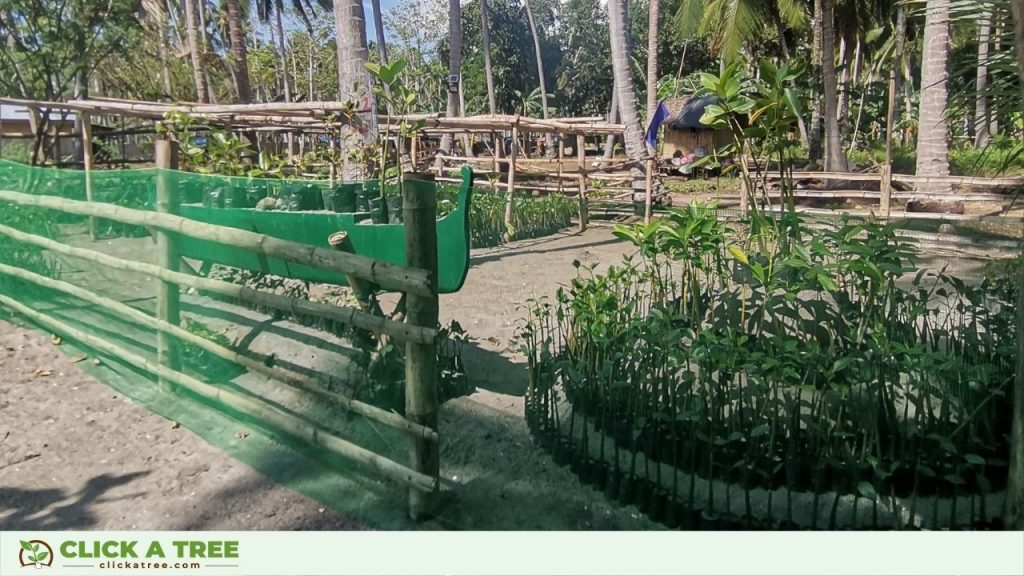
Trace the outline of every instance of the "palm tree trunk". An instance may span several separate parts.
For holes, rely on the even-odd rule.
[[[364,66],[368,59],[365,30],[365,14],[362,0],[334,0],[333,7],[336,31],[337,60],[339,88],[338,100],[354,102],[358,110],[370,110],[372,107],[369,78]],[[345,181],[358,180],[362,174],[362,167],[356,163],[348,161],[342,166],[342,175]],[[375,135],[374,130],[366,130],[360,139],[353,130],[343,134],[345,140],[344,145],[360,140],[359,145],[372,141]],[[372,126],[373,122],[372,113],[365,113],[361,116]]]
[[[193,73],[198,103],[209,103],[209,98],[208,86],[206,82],[205,63],[202,58],[202,53],[200,48],[200,44],[197,32],[197,24],[195,0],[184,0],[186,21],[185,25],[188,39],[190,55],[193,67]]]
[[[634,200],[638,199],[638,191],[642,195],[646,186],[642,164],[647,156],[647,152],[640,120],[636,105],[634,85],[627,46],[626,7],[624,0],[608,0],[609,22],[614,89],[618,97],[618,110],[625,128],[624,132],[625,148],[628,157],[634,164],[631,170],[633,175],[632,187],[634,191]]]
[[[825,125],[825,171],[847,171],[847,161],[842,146],[839,124],[837,94],[838,90],[835,66],[833,0],[820,0],[822,9],[822,66]]]
[[[282,9],[279,7],[275,9],[275,19],[274,30],[277,40],[280,53],[281,63],[281,74],[282,78],[285,102],[291,102],[292,98],[291,85],[289,77],[287,54],[287,46],[284,38],[282,16]]]
[[[447,98],[446,116],[450,118],[459,116],[458,84],[462,82],[461,75],[462,43],[461,8],[460,0],[449,0],[448,5],[450,47],[449,52],[449,87]],[[453,142],[452,134],[445,134],[441,139],[440,149],[448,154],[452,154]]]
[[[536,65],[538,75],[540,91],[542,114],[543,119],[548,119],[549,115],[545,76],[541,48],[533,14],[529,0],[524,0],[530,30],[534,46]],[[550,158],[555,156],[554,141],[551,133],[546,133],[545,138],[546,156]]]
[[[922,59],[922,75],[918,121],[917,175],[941,176],[949,174],[948,149],[948,130],[946,114],[948,95],[948,76],[947,65],[949,46],[950,0],[927,0]],[[941,185],[928,190],[938,192],[949,191],[949,187]]]
[[[226,0],[227,14],[227,23],[233,61],[232,66],[234,71],[233,75],[235,80],[237,97],[240,103],[251,103],[250,81],[248,72],[246,36],[241,19],[241,9],[239,0]]]
[[[374,17],[376,38],[381,61],[382,64],[388,64],[389,60],[382,18],[382,13],[380,4],[380,0],[372,0],[371,4],[372,12]]]
[[[206,7],[205,0],[196,0],[196,10],[198,14],[199,22],[199,28],[198,28],[201,51],[200,59],[204,62],[203,73],[209,99],[210,103],[218,103],[216,92],[209,71],[208,61],[209,55],[213,53],[210,47],[207,29],[206,12]]]
[[[619,123],[618,99],[618,95],[613,86],[608,118],[608,123]],[[606,139],[604,153],[604,159],[610,159],[614,157],[614,148],[617,136],[609,134]]]
[[[648,37],[647,82],[647,124],[649,124],[657,105],[658,70],[658,36],[660,4],[660,0],[650,0],[649,8]]]
[[[481,11],[483,48],[483,52],[488,98],[489,112],[493,115],[497,114],[496,98],[495,93],[490,47],[490,30],[489,13],[487,0],[481,0]]]
[[[897,16],[894,33],[894,65],[895,69],[893,86],[894,98],[894,107],[893,118],[898,122],[901,117],[899,93],[900,94],[902,87],[902,82],[905,58],[904,51],[906,43],[906,9],[905,5],[899,4],[897,7]]]
[[[812,30],[811,63],[811,113],[810,118],[811,122],[808,149],[810,162],[817,163],[822,157],[822,101],[820,97],[822,93],[823,63],[823,0],[814,0],[814,8]]]
[[[987,146],[990,140],[989,125],[988,100],[987,96],[989,47],[991,32],[991,23],[988,15],[982,15],[979,24],[979,42],[977,60],[976,89],[977,99],[975,109],[974,134],[976,147],[983,148]]]

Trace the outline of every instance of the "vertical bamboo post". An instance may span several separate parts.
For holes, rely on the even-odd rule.
[[[180,198],[169,180],[166,170],[177,167],[177,144],[165,139],[159,139],[154,142],[156,167],[162,169],[157,173],[156,190],[156,212],[175,214],[179,212]],[[175,326],[180,326],[180,296],[179,287],[173,283],[158,280],[157,307],[157,318]],[[176,237],[171,233],[164,231],[157,231],[158,266],[176,272],[180,271],[180,255]],[[178,370],[180,365],[178,351],[172,336],[160,330],[157,335],[157,359],[159,364],[173,370]],[[171,383],[160,378],[158,384],[166,391],[171,390]]]
[[[881,195],[880,204],[880,209],[881,217],[885,219],[890,218],[891,208],[892,186],[892,169],[891,164],[886,163],[880,167],[880,191]]]
[[[414,171],[418,165],[418,136],[414,134],[411,139],[410,148],[410,156],[413,169]]]
[[[329,177],[331,184],[333,185],[337,179],[337,164],[335,160],[336,140],[334,134],[330,134],[330,139],[329,146],[330,154]]]
[[[650,157],[647,161],[646,169],[645,188],[645,223],[650,223],[652,216],[653,176],[655,162],[654,157]]]
[[[431,183],[432,176],[408,173],[403,180],[403,212],[406,230],[407,266],[431,271],[434,295],[427,297],[411,294],[406,295],[406,321],[414,325],[432,328],[437,326],[439,310],[437,291],[437,264],[436,189]],[[406,417],[411,421],[437,431],[439,402],[436,369],[436,346],[411,343],[406,344],[405,374],[406,378]],[[439,476],[439,443],[416,437],[411,440],[412,469],[435,478]],[[409,493],[409,512],[412,519],[419,520],[430,516],[434,511],[437,501],[437,491],[425,492],[412,488]]]
[[[891,210],[893,144],[895,119],[895,99],[896,75],[897,71],[895,67],[890,76],[888,88],[888,106],[886,122],[886,153],[885,162],[882,168],[882,178],[880,187],[881,197],[881,205],[880,209],[883,218],[889,218]]]
[[[81,144],[83,152],[83,160],[85,176],[85,189],[87,201],[92,202],[94,199],[92,173],[94,162],[92,143],[92,124],[90,115],[87,113],[80,114],[81,126]],[[96,219],[93,217],[89,217],[88,222],[90,236],[92,240],[96,240],[97,236],[96,225]]]
[[[495,132],[491,132],[492,154],[492,165],[491,169],[492,173],[498,173],[499,169],[499,158],[500,150],[497,133]]]
[[[504,218],[505,230],[504,237],[506,242],[510,241],[512,237],[511,231],[514,203],[514,190],[515,182],[516,162],[518,146],[518,127],[513,124],[512,131],[512,142],[508,157],[507,197]]]
[[[739,208],[742,214],[746,215],[749,209],[749,192],[746,178],[741,175],[740,180],[740,204]]]
[[[586,194],[585,150],[585,136],[579,133],[576,137],[577,166],[579,173],[578,181],[579,187],[579,208],[580,220],[579,225],[581,233],[587,229],[589,217],[588,210],[588,204]]]

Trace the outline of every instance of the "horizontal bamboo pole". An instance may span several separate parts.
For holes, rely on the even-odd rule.
[[[179,327],[154,317],[121,302],[101,296],[83,288],[4,264],[0,264],[0,274],[6,274],[38,285],[65,293],[108,309],[143,326],[150,327],[201,348],[214,355],[319,398],[353,412],[411,435],[431,441],[437,441],[438,435],[433,429],[411,422],[399,415],[327,390],[315,379],[296,376],[285,370],[267,365],[262,362],[238,353],[231,349],[191,333]]]
[[[34,245],[60,254],[102,264],[113,269],[139,273],[184,287],[211,292],[253,304],[272,308],[293,314],[319,317],[392,337],[397,341],[430,344],[436,340],[437,330],[394,321],[386,318],[365,313],[352,307],[343,307],[297,299],[260,291],[228,282],[167,270],[158,266],[119,258],[91,250],[69,246],[41,236],[34,235],[0,224],[0,234],[21,242]]]
[[[148,226],[202,240],[210,241],[322,269],[356,276],[374,282],[383,288],[431,296],[433,282],[429,272],[394,265],[362,256],[332,251],[328,249],[289,241],[245,230],[214,225],[168,214],[127,208],[108,204],[92,203],[47,196],[38,196],[0,189],[0,201],[7,201],[24,206],[33,206],[86,216],[95,216],[133,225]]]
[[[934,176],[897,174],[893,173],[891,181],[912,184],[935,184],[939,183],[981,187],[1013,187],[1024,186],[1024,178],[1020,177],[1012,178],[995,178],[968,176]],[[793,172],[791,176],[793,180],[806,180],[810,179],[827,180],[865,181],[873,182],[881,180],[881,173],[820,172],[806,171]],[[777,180],[781,178],[777,172],[768,172],[766,175],[769,180]]]
[[[432,491],[438,488],[438,479],[422,474],[394,461],[361,447],[319,427],[285,408],[265,400],[256,399],[225,388],[216,387],[177,371],[165,367],[102,338],[95,336],[33,309],[5,295],[0,295],[0,303],[19,314],[57,334],[85,345],[128,364],[137,367],[186,389],[207,401],[221,404],[272,425],[289,434],[306,439],[343,457],[367,466],[384,476],[406,486],[426,491]]]

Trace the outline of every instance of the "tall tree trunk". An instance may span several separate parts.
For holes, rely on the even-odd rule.
[[[240,0],[226,0],[228,33],[231,44],[233,74],[236,86],[236,94],[240,103],[251,103],[251,98],[250,82],[248,70],[246,36],[245,30],[241,18]]]
[[[627,44],[626,7],[625,0],[608,0],[609,22],[614,89],[618,97],[618,110],[625,128],[624,132],[625,148],[628,158],[635,163],[632,169],[633,179],[634,201],[638,199],[637,193],[642,194],[646,186],[642,164],[647,156],[646,145],[644,141],[644,135],[636,105],[636,98]]]
[[[193,73],[198,103],[209,103],[209,98],[208,86],[206,82],[205,63],[202,57],[200,42],[197,31],[196,0],[184,0],[186,21],[185,26],[188,39],[190,55],[193,67]]]
[[[1024,530],[1024,265],[1018,272],[1017,327],[1017,359],[1015,385],[1013,390],[1012,427],[1010,441],[1010,451],[1005,518],[1007,530]],[[1020,84],[1024,92],[1024,0],[1009,0],[1013,21]]]
[[[619,122],[618,101],[618,95],[613,85],[611,100],[608,117],[608,123],[614,124]],[[606,137],[604,153],[604,159],[612,159],[614,156],[614,149],[616,141],[616,136],[611,134]]]
[[[199,26],[198,30],[201,50],[201,59],[204,63],[203,72],[209,100],[212,103],[218,103],[216,91],[210,75],[208,63],[209,55],[213,53],[210,47],[207,29],[206,12],[205,0],[194,0],[199,20]]]
[[[987,146],[990,140],[987,90],[988,84],[988,65],[991,24],[988,14],[981,16],[979,26],[976,84],[976,91],[977,97],[975,109],[974,134],[976,147],[983,148]]]
[[[493,115],[497,114],[496,100],[490,48],[490,24],[488,4],[487,0],[481,0],[481,10],[483,50],[488,99],[489,112]]]
[[[809,145],[808,149],[810,162],[817,163],[822,159],[822,101],[820,97],[822,93],[823,63],[823,0],[814,0],[814,7],[812,27],[811,66],[811,106],[809,138]]]
[[[389,60],[382,18],[382,14],[380,0],[372,0],[371,5],[374,19],[376,39],[381,61],[385,65],[389,63]]]
[[[820,0],[822,9],[822,70],[824,99],[825,143],[825,170],[843,172],[848,169],[847,162],[842,145],[839,125],[837,96],[838,90],[835,63],[833,0]]]
[[[657,106],[658,68],[658,32],[659,24],[660,0],[650,0],[649,8],[648,35],[647,85],[647,124],[648,126]]]
[[[459,116],[458,85],[461,81],[462,40],[461,9],[460,0],[448,0],[448,7],[450,48],[449,53],[449,84],[447,98],[446,116],[450,118]],[[451,154],[453,146],[453,139],[451,134],[446,134],[442,137],[440,148],[446,153]],[[468,150],[463,152],[468,154]]]
[[[948,97],[948,76],[947,65],[949,45],[950,0],[927,0],[922,59],[922,74],[918,122],[917,175],[940,176],[949,174],[948,147],[948,130],[946,113]],[[948,186],[939,185],[927,188],[937,192],[950,191]]]
[[[288,68],[287,49],[287,45],[284,37],[282,15],[283,10],[281,6],[275,7],[275,19],[274,30],[277,40],[281,63],[281,74],[282,78],[285,102],[290,102],[293,100]]]
[[[893,86],[894,96],[894,118],[897,123],[901,120],[900,100],[900,95],[902,88],[902,83],[905,58],[904,52],[906,44],[906,6],[902,4],[898,4],[896,22],[894,32],[894,64],[895,69]]]
[[[173,100],[172,91],[172,87],[169,68],[169,41],[170,15],[161,9],[161,20],[157,24],[160,36],[159,51],[159,55],[161,63],[161,79],[165,97]]]
[[[549,114],[545,77],[541,47],[530,2],[529,0],[524,0],[530,30],[534,46],[536,65],[538,76],[542,110],[542,117],[548,120]],[[554,140],[551,133],[546,133],[545,137],[546,157],[555,157]]]
[[[315,89],[314,79],[315,75],[314,44],[314,39],[312,34],[310,34],[310,41],[308,45],[307,58],[308,56],[307,65],[308,93],[308,101],[317,101],[319,100],[314,93]]]
[[[993,24],[993,52],[996,54],[1002,54],[1002,39],[1004,32],[1004,26],[1003,17],[997,14]],[[989,131],[990,136],[995,136],[999,134],[1000,116],[999,99],[993,99],[989,104],[989,114],[990,118]],[[1011,3],[1011,10],[1014,8]]]
[[[365,65],[368,59],[368,50],[366,40],[365,14],[362,0],[334,0],[333,7],[336,30],[337,59],[339,88],[339,100],[355,102],[358,110],[371,110],[373,106],[369,89],[370,84]],[[360,115],[367,128],[362,134],[362,142],[356,142],[359,138],[351,131],[345,134],[345,145],[363,144],[372,141],[375,135],[375,121],[371,112]],[[347,181],[352,181],[360,178],[362,174],[361,166],[353,162],[346,162],[342,168],[343,178]]]

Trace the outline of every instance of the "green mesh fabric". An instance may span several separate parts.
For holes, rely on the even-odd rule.
[[[0,200],[0,315],[64,337],[64,352],[81,351],[101,361],[82,363],[110,386],[159,413],[182,424],[260,470],[344,511],[353,508],[338,498],[350,498],[355,485],[373,484],[353,464],[313,446],[307,438],[269,424],[257,415],[193,393],[182,387],[161,385],[150,371],[61,332],[61,325],[104,340],[151,363],[158,360],[158,332],[154,326],[160,282],[150,277],[12,238],[20,233],[124,260],[155,264],[159,255],[153,233],[146,229],[97,218],[91,235],[89,218]],[[401,361],[372,373],[371,360],[377,343],[372,335],[320,319],[290,316],[203,291],[181,289],[181,327],[194,336],[211,341],[255,361],[301,378],[333,394],[373,402],[403,389]],[[192,219],[259,232],[290,240],[326,247],[328,234],[348,229],[357,253],[405,266],[404,225],[372,223],[369,213],[330,213],[322,204],[302,205],[303,211],[227,207],[227,201],[253,205],[264,196],[285,198],[294,190],[302,203],[333,189],[328,183],[235,178],[148,169],[92,172],[93,201],[144,210],[154,209],[157,181],[161,177],[182,199],[181,215]],[[195,343],[170,337],[169,342],[179,352],[181,372],[215,388],[262,401],[399,464],[408,465],[407,435],[260,374],[214,354]],[[192,271],[223,279],[246,280],[256,289],[343,306],[352,303],[341,275],[264,258],[215,243],[179,238],[184,261]],[[468,270],[468,214],[472,174],[467,172],[458,195],[458,206],[438,221],[441,290],[459,290]],[[31,167],[0,160],[0,190],[76,200],[86,200],[85,172]],[[230,419],[264,431],[263,449],[237,447],[224,433]],[[71,286],[125,305],[144,317],[91,301],[87,295],[68,293]],[[334,480],[319,482],[325,464],[334,471],[356,472],[344,490]],[[317,456],[318,464],[292,454],[270,445],[290,447]]]

